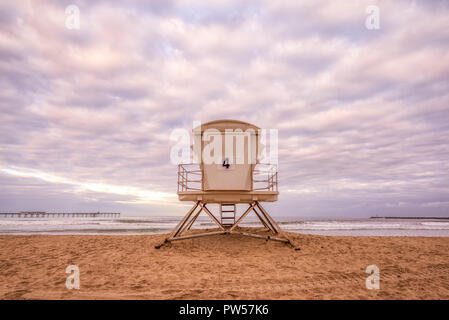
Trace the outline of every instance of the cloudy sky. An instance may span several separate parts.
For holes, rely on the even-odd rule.
[[[449,216],[449,1],[194,1],[122,1],[67,1],[2,1],[0,7],[0,211],[40,210],[49,211],[119,211],[129,214],[182,214],[187,208],[176,199],[176,166],[170,163],[170,134],[174,128],[192,129],[192,122],[230,118],[251,122],[263,128],[279,130],[280,201],[268,206],[275,215],[326,216],[414,215]],[[366,28],[367,8],[371,4],[380,9],[380,30]],[[70,17],[65,8],[71,3],[79,8],[80,29],[70,28]]]

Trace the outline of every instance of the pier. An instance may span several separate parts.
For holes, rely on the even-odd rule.
[[[120,213],[96,212],[55,212],[19,212],[17,213],[0,213],[0,217],[7,218],[9,217],[14,218],[55,218],[59,217],[82,218],[87,217],[95,218],[99,217],[104,218],[120,218]]]

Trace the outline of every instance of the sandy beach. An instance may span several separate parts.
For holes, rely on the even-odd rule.
[[[236,235],[229,236],[223,235],[179,241],[158,250],[154,248],[166,235],[83,236],[0,236],[0,299],[449,299],[449,237],[336,237],[305,235],[288,233],[301,247],[300,251],[293,250],[284,244]],[[68,265],[78,265],[80,272],[80,290],[68,290],[65,285],[67,276],[65,272]],[[380,290],[368,290],[364,282],[369,275],[365,271],[368,265],[376,265],[380,270]]]

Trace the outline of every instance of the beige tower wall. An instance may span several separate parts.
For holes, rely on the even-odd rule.
[[[195,140],[197,144],[201,144],[201,148],[196,146],[197,154],[201,149],[201,155],[208,153],[215,159],[214,163],[206,162],[203,156],[201,159],[201,166],[203,173],[203,185],[202,187],[204,191],[218,191],[222,190],[231,191],[252,191],[253,187],[252,177],[253,170],[257,160],[257,153],[259,149],[258,128],[250,124],[233,120],[224,120],[222,121],[211,122],[202,126],[200,131],[198,127],[193,133],[197,135]],[[206,152],[210,149],[214,139],[219,139],[222,152],[217,154]],[[229,169],[223,166],[223,162],[226,157],[230,163]],[[231,138],[234,143],[229,143]],[[231,144],[233,148],[228,148]]]
[[[249,165],[236,165],[232,168],[223,170],[221,165],[204,165],[204,185],[203,187],[204,191],[223,190],[250,191],[252,190],[252,178],[251,169]]]

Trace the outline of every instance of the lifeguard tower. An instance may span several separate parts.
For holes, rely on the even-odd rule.
[[[261,142],[261,132],[259,127],[245,122],[234,120],[218,120],[203,124],[193,129],[194,142],[192,147],[195,163],[178,165],[178,188],[177,193],[180,201],[189,201],[194,202],[193,206],[164,241],[160,244],[156,248],[173,241],[216,235],[226,235],[237,234],[270,240],[284,242],[299,250],[262,206],[260,202],[273,202],[278,200],[278,174],[276,165],[263,164],[259,162],[260,154],[265,146]],[[217,226],[218,230],[212,230],[196,233],[188,232],[202,211],[207,214]],[[238,226],[250,212],[254,212],[264,228],[258,232],[248,232]],[[237,218],[237,204],[247,204],[248,208]],[[207,204],[217,204],[220,211],[213,214]]]

